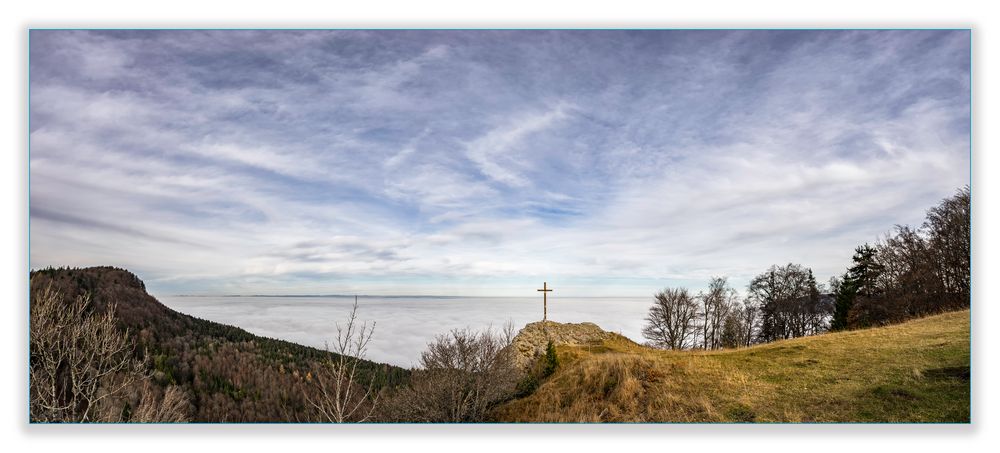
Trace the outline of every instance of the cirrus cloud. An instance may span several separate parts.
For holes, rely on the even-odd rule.
[[[332,293],[361,290],[370,294],[522,295],[541,280],[557,283],[569,294],[646,295],[667,284],[701,285],[710,275],[727,275],[738,286],[773,263],[802,262],[823,278],[842,272],[854,247],[900,223],[919,224],[925,210],[969,181],[969,31],[936,30],[709,31],[705,30],[137,30],[32,30],[31,35],[31,266],[116,264],[139,272],[154,293]]]

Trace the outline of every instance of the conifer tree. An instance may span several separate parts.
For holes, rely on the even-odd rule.
[[[547,344],[545,356],[545,365],[543,371],[543,377],[547,377],[553,374],[558,366],[558,359],[553,341],[549,341]]]
[[[853,304],[857,291],[856,287],[848,272],[844,274],[840,285],[835,294],[836,298],[833,317],[830,324],[830,330],[842,330],[848,328],[848,314]]]
[[[836,305],[831,326],[832,330],[839,330],[851,327],[849,321],[849,314],[858,298],[864,298],[869,300],[877,298],[880,292],[877,287],[877,282],[882,272],[882,266],[876,260],[877,249],[867,244],[865,244],[856,248],[855,253],[852,258],[853,264],[844,276],[843,281],[837,295]]]

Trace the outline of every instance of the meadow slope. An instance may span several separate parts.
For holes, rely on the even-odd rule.
[[[492,411],[492,419],[504,422],[970,422],[970,311],[964,310],[937,315],[887,327],[835,333],[783,341],[736,350],[710,351],[662,351],[641,346],[617,335],[598,346],[558,346],[559,368],[528,396],[505,403]]]

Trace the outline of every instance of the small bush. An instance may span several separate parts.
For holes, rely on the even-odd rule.
[[[547,342],[546,352],[544,358],[544,366],[542,376],[544,378],[553,374],[558,366],[558,357],[556,353],[555,347],[552,341]]]
[[[529,372],[517,385],[515,392],[515,397],[518,398],[530,395],[539,387],[539,379],[533,374]]]

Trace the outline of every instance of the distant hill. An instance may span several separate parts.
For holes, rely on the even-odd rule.
[[[146,292],[143,282],[131,272],[111,267],[93,267],[81,269],[62,268],[33,271],[30,276],[32,298],[48,287],[58,291],[66,302],[84,294],[91,294],[94,311],[104,312],[110,301],[116,303],[116,316],[121,328],[126,329],[137,344],[136,354],[146,354],[157,385],[164,387],[171,384],[179,385],[187,391],[193,405],[192,421],[217,422],[311,421],[312,416],[302,396],[306,380],[311,378],[310,372],[323,356],[325,351],[289,342],[257,336],[238,328],[189,316],[166,307]],[[377,387],[392,387],[408,381],[409,370],[381,363],[364,362],[360,365],[363,383],[373,378]]]
[[[556,340],[559,367],[530,394],[498,406],[491,415],[495,421],[508,422],[970,422],[970,337],[969,310],[942,314],[887,327],[826,334],[771,343],[743,349],[714,351],[664,351],[641,346],[623,337],[594,330],[596,326],[549,323],[554,332],[587,330],[588,334],[569,345]],[[519,349],[534,355],[546,344],[537,322]]]

